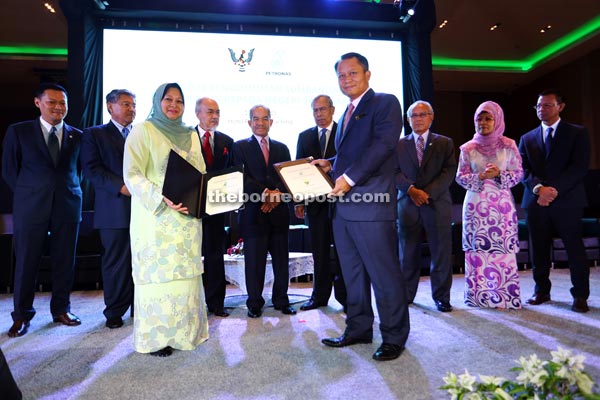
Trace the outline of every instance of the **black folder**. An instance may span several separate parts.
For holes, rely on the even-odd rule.
[[[171,150],[169,156],[162,191],[163,196],[174,202],[176,204],[181,203],[188,208],[189,214],[197,218],[209,215],[205,213],[206,208],[207,194],[206,190],[208,182],[211,178],[235,172],[243,172],[243,166],[236,166],[217,171],[213,171],[203,174],[175,151]]]

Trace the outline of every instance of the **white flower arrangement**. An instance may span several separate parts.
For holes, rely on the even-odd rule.
[[[460,375],[449,373],[443,378],[445,385],[440,387],[449,393],[452,400],[475,400],[492,399],[496,400],[531,399],[537,400],[556,399],[582,399],[599,400],[598,387],[591,378],[584,370],[584,355],[574,355],[571,351],[559,347],[556,351],[551,351],[552,361],[542,361],[534,354],[527,358],[521,357],[516,362],[521,365],[510,370],[519,372],[514,382],[503,377],[479,375],[479,381],[465,369],[465,373]]]

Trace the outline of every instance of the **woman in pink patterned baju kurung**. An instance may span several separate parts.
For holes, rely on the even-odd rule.
[[[519,250],[518,235],[518,224],[515,203],[510,189],[521,181],[523,174],[521,158],[514,140],[503,136],[505,126],[503,112],[499,105],[490,101],[482,103],[477,109],[474,118],[476,132],[472,140],[462,145],[456,179],[457,183],[467,190],[463,205],[463,224],[462,241],[465,254],[465,275],[466,279],[465,302],[468,306],[490,308],[519,309],[521,304],[516,254]]]

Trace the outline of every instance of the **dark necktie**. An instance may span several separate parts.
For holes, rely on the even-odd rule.
[[[417,145],[416,147],[417,153],[417,157],[419,166],[421,166],[422,161],[424,152],[424,140],[422,136],[423,135],[418,135]]]
[[[266,138],[263,137],[261,140],[261,148],[265,161],[266,165],[268,165],[269,155],[268,145],[267,142]]]
[[[129,130],[127,127],[124,127],[121,132],[123,137],[126,139],[130,131]]]
[[[211,167],[213,162],[213,154],[212,149],[210,143],[210,134],[207,130],[204,135],[203,146],[203,148],[205,159],[207,166]]]
[[[548,127],[546,130],[545,147],[545,151],[546,157],[548,157],[550,153],[552,146],[552,139],[553,141],[552,135],[553,129],[552,127]]]
[[[56,127],[52,127],[50,131],[49,137],[48,140],[48,148],[52,159],[55,167],[56,166],[57,166],[59,160],[60,154],[60,149],[58,139],[56,133],[57,130]]]
[[[351,116],[354,110],[354,105],[351,103],[350,103],[347,109],[344,117],[343,128],[343,132],[345,133],[347,129],[348,124]]]
[[[326,147],[326,142],[327,136],[326,138],[327,129],[325,128],[323,128],[320,133],[319,144],[320,144],[321,154],[324,158],[325,155]]]

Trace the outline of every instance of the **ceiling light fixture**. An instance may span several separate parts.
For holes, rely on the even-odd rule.
[[[54,13],[56,12],[54,8],[53,9],[52,5],[46,2],[45,4],[44,2],[44,5],[49,12]]]
[[[501,23],[499,22],[495,24],[496,25],[491,26],[489,30],[492,31],[496,30],[497,29],[501,26]]]
[[[432,56],[432,64],[435,69],[469,69],[495,71],[528,72],[550,58],[557,53],[564,51],[571,46],[592,36],[600,32],[600,14],[569,33],[559,38],[553,42],[522,59],[518,60],[491,60],[461,59],[444,57]]]
[[[545,33],[551,29],[553,27],[550,25],[546,25],[548,26],[543,27],[540,29],[540,33]]]
[[[398,19],[404,23],[407,23],[408,21],[415,13],[416,8],[420,0],[394,0],[393,6],[399,9],[400,17]]]
[[[445,20],[438,26],[441,30],[442,29],[447,25],[448,21],[449,20]]]

